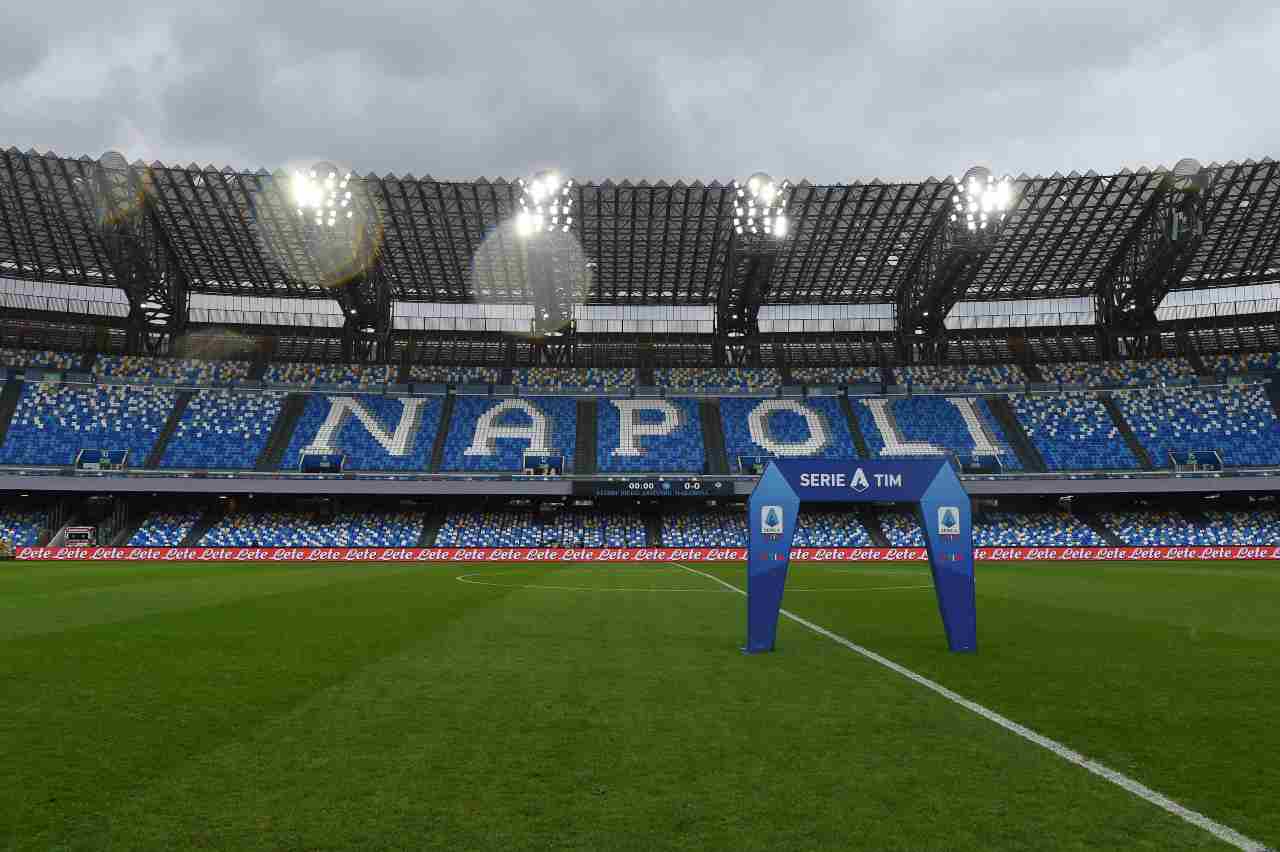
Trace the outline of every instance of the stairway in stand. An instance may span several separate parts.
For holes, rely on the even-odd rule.
[[[425,548],[435,546],[439,531],[445,520],[445,512],[438,510],[432,510],[425,513],[423,526],[416,547]]]
[[[10,378],[5,383],[3,389],[0,393],[0,446],[3,445],[9,426],[15,413],[21,395],[23,384],[20,380]]]
[[[654,547],[662,547],[662,515],[655,512],[645,515],[647,546]]]
[[[433,444],[429,467],[430,472],[439,472],[444,459],[445,447],[455,400],[454,395],[450,394],[444,397],[438,429]]]
[[[868,533],[873,545],[877,547],[888,547],[892,546],[882,529],[876,509],[870,505],[859,505],[854,510]]]
[[[572,472],[577,475],[590,475],[597,472],[597,435],[596,430],[597,400],[583,398],[576,401],[576,444]]]
[[[700,412],[707,467],[707,473],[714,475],[730,474],[730,461],[727,457],[723,434],[721,412],[717,399],[703,399],[700,403]]]
[[[1008,400],[1003,397],[986,397],[986,402],[993,416],[1001,427],[1025,470],[1031,472],[1043,472],[1048,470],[1042,455],[1029,438]]]
[[[307,399],[306,394],[296,393],[289,393],[283,403],[266,444],[255,466],[256,471],[266,472],[278,470],[297,423],[305,407]]]
[[[1280,382],[1275,377],[1266,382],[1264,386],[1274,412],[1277,419],[1280,420]]]
[[[224,516],[224,510],[222,504],[215,504],[207,508],[196,523],[183,539],[179,546],[188,547],[197,546],[205,535]]]
[[[143,465],[144,469],[157,469],[168,445],[192,398],[194,391],[181,391],[177,394],[174,407],[170,413]]]
[[[1027,362],[1022,365],[1023,370],[1030,382],[1037,383],[1045,383],[1045,378],[1038,365],[1031,362]]]
[[[1111,546],[1125,546],[1125,544],[1104,522],[1099,515],[1095,514],[1076,515],[1078,519],[1086,524],[1105,541],[1106,545]]]
[[[1144,471],[1156,469],[1152,459],[1146,447],[1142,445],[1113,398],[1110,394],[1100,394],[1099,400],[1111,416],[1118,431]]]
[[[871,458],[868,446],[851,402],[847,396],[841,395],[839,399],[841,410],[845,418],[859,458],[867,459]]]

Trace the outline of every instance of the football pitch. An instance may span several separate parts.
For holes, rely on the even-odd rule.
[[[784,618],[775,654],[742,656],[745,600],[719,581],[744,586],[742,565],[0,563],[0,847],[12,849],[474,849],[479,850],[1230,849],[1225,840],[957,702],[959,696],[1072,750],[1265,847],[1280,847],[1280,569],[1275,563],[982,563],[978,567],[979,654],[947,654],[928,569],[922,565],[794,564],[783,607],[829,634]],[[851,648],[841,637],[955,693],[949,697]]]

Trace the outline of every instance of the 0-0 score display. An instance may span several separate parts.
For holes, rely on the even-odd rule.
[[[691,497],[726,496],[733,494],[733,483],[729,480],[675,479],[637,478],[636,479],[575,482],[575,493],[588,493],[593,496],[624,496],[643,497],[647,496],[670,497],[687,496]]]

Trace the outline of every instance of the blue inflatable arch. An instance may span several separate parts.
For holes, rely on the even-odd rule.
[[[954,652],[976,652],[976,607],[970,499],[950,463],[944,458],[860,461],[781,459],[770,461],[748,501],[750,540],[748,555],[748,598],[746,654],[773,651],[799,507],[802,502],[904,502],[914,504],[925,538],[937,599],[949,649]]]

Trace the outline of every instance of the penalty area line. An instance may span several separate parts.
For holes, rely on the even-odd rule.
[[[1225,843],[1247,852],[1269,852],[1270,847],[1183,805],[1129,777],[1081,754],[1059,742],[1036,732],[980,704],[964,697],[940,684],[885,657],[785,609],[781,609],[781,614],[790,620],[940,695],[948,700],[1053,753],[1062,759],[1081,767],[1103,779],[1209,833]],[[744,590],[709,573],[678,563],[674,563],[694,574],[710,580],[740,595],[747,595]]]

